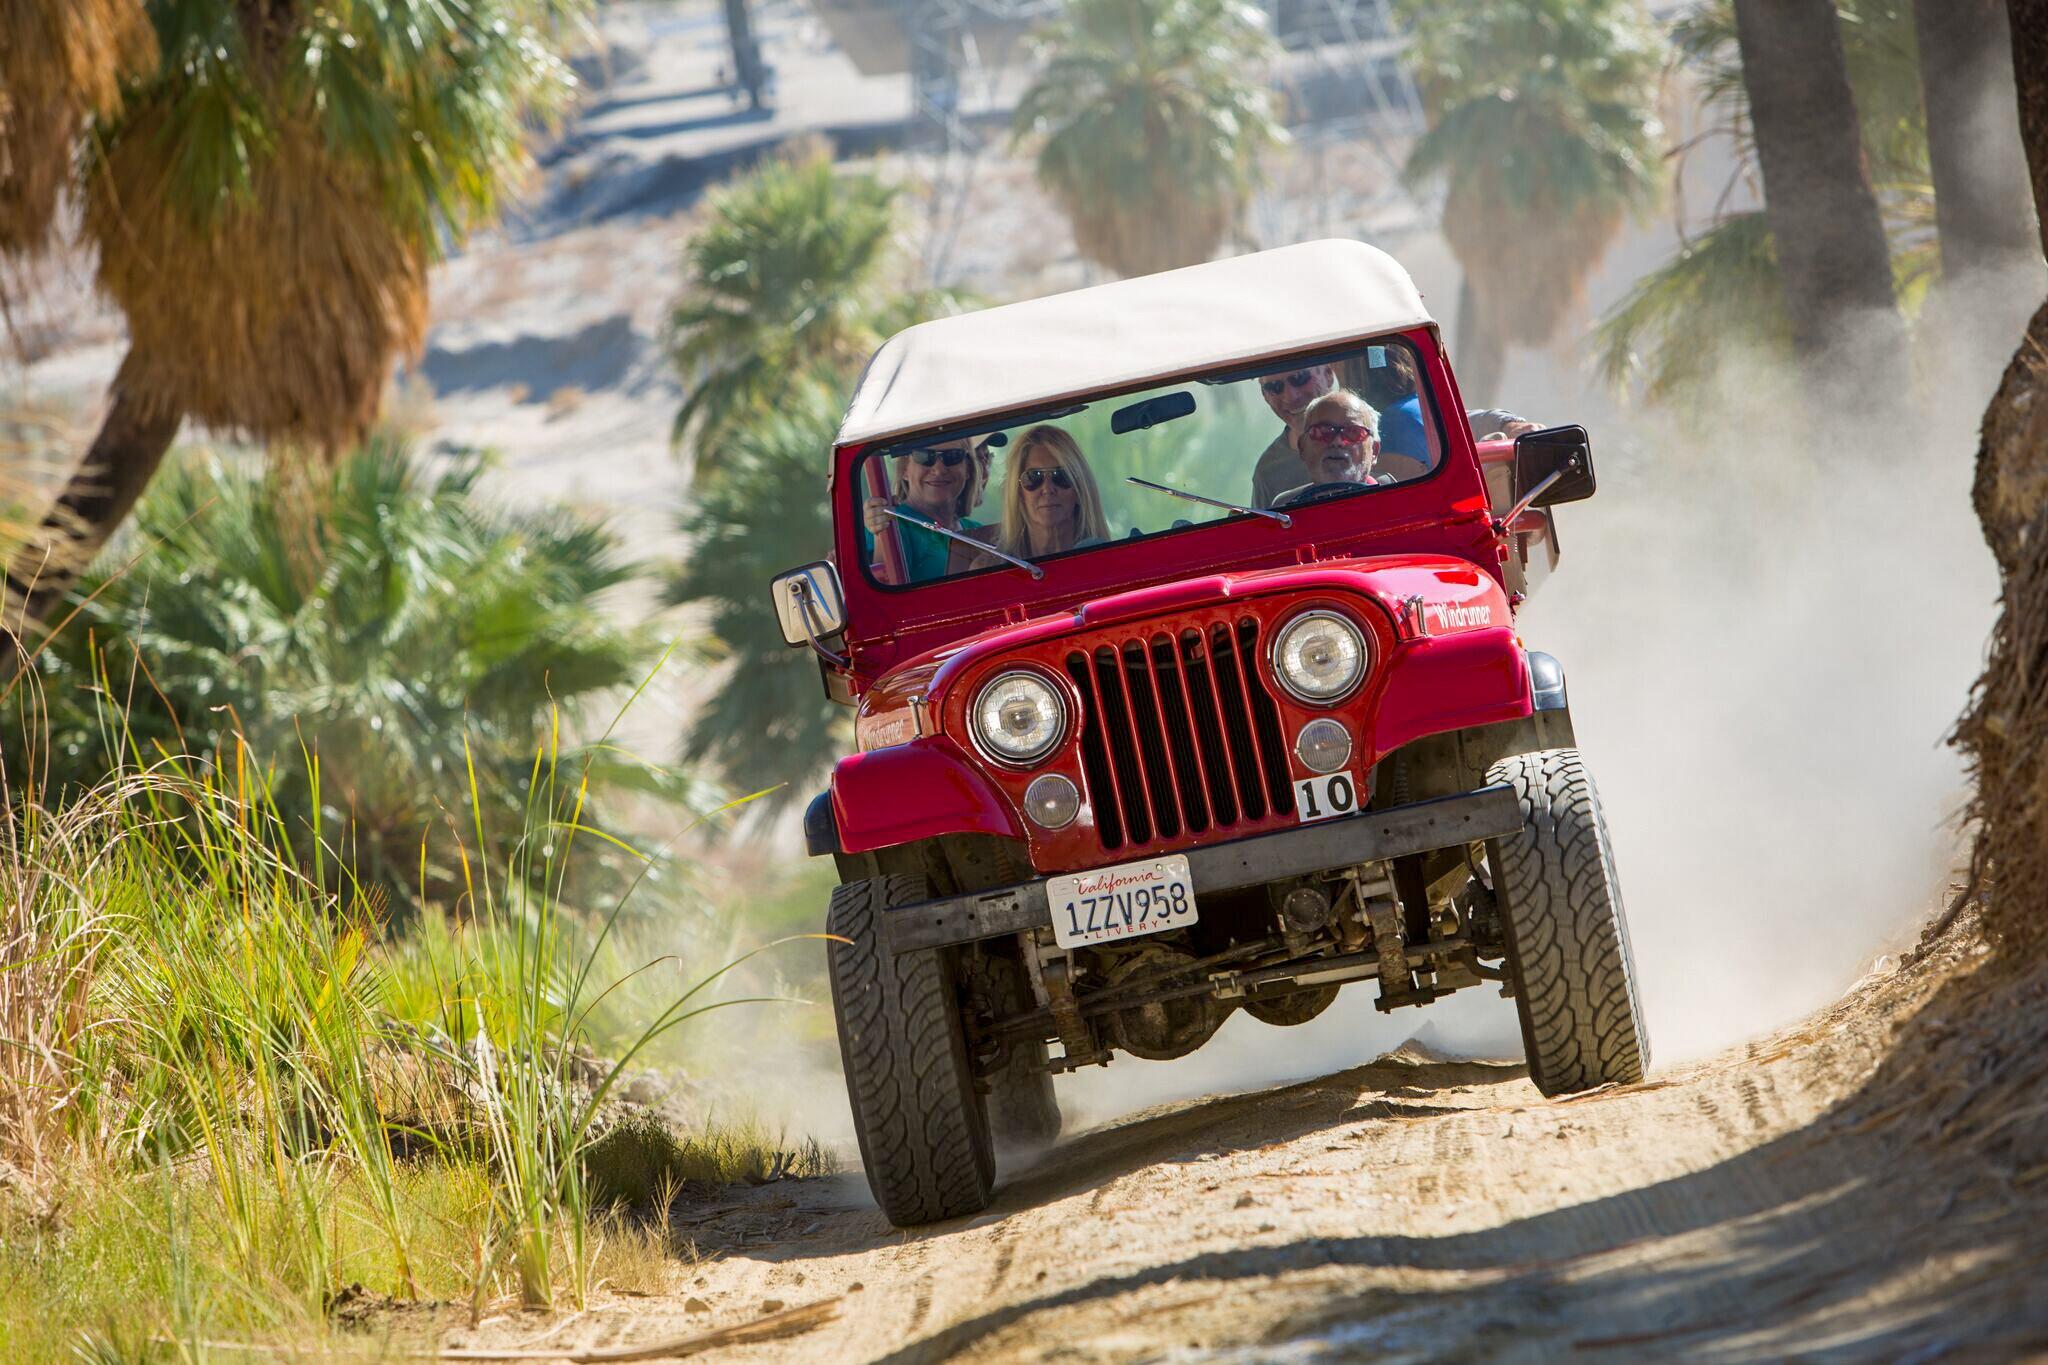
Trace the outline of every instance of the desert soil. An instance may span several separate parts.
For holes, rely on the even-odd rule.
[[[1968,945],[1953,942],[1916,966],[1873,979],[1797,1027],[1639,1084],[1555,1102],[1540,1097],[1519,1066],[1449,1061],[1405,1051],[1304,1084],[1151,1109],[1073,1136],[1006,1178],[986,1215],[913,1231],[892,1230],[870,1203],[859,1175],[784,1182],[677,1205],[671,1228],[696,1254],[666,1297],[599,1299],[572,1323],[509,1319],[448,1333],[443,1345],[508,1348],[540,1338],[562,1352],[658,1342],[833,1298],[838,1317],[802,1335],[698,1357],[747,1361],[1513,1359],[1584,1353],[1613,1358],[2004,1358],[2048,1348],[2048,1313],[2034,1289],[2048,1244],[2039,1210],[2003,1171],[1902,1146],[1864,1100],[1898,1026],[1944,986],[1951,1001],[1974,964]]]

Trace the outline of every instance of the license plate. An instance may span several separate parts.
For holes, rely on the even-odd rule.
[[[1194,889],[1186,856],[1174,855],[1048,879],[1047,890],[1056,941],[1060,947],[1092,946],[1185,927],[1197,921]]]
[[[1349,773],[1338,772],[1330,775],[1296,781],[1293,786],[1299,822],[1306,823],[1354,814],[1359,806],[1358,789]]]

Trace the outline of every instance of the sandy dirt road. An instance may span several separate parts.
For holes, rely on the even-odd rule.
[[[906,1234],[887,1227],[857,1176],[781,1183],[674,1210],[675,1231],[708,1259],[683,1274],[673,1297],[599,1303],[550,1347],[642,1344],[836,1296],[838,1319],[801,1337],[724,1351],[714,1358],[751,1361],[1535,1359],[1582,1353],[1616,1359],[2007,1358],[2048,1348],[2048,1291],[2039,1290],[2048,1234],[2036,1197],[2005,1173],[1898,1144],[1860,1101],[1898,1024],[1971,966],[1956,948],[1945,961],[1877,979],[1797,1028],[1636,1086],[1553,1103],[1539,1097],[1520,1068],[1397,1055],[1304,1084],[1154,1109],[1075,1136],[1006,1181],[988,1214]],[[511,1323],[449,1336],[448,1345],[507,1345],[534,1326]]]

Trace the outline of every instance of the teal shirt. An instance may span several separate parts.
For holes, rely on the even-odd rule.
[[[952,547],[957,543],[937,531],[922,529],[899,521],[896,525],[904,553],[908,582],[918,582],[944,577],[947,571]],[[863,530],[863,549],[870,564],[876,561],[874,533]],[[984,524],[964,517],[956,528],[963,532],[984,529]],[[924,520],[923,514],[899,502],[894,510]]]

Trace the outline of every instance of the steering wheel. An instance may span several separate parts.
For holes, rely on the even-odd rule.
[[[1343,481],[1339,482],[1320,482],[1297,489],[1277,500],[1272,506],[1277,509],[1305,506],[1326,498],[1338,496],[1371,486],[1366,482]]]

